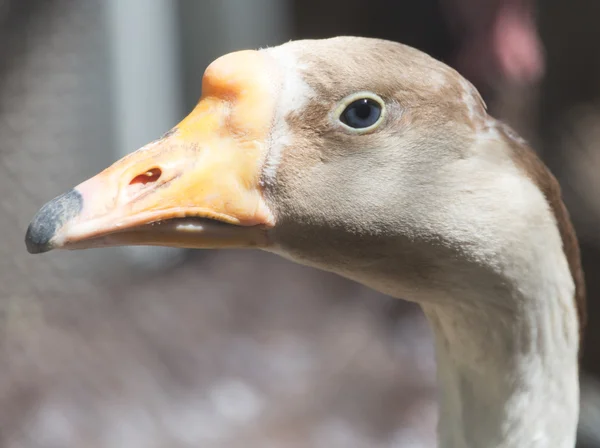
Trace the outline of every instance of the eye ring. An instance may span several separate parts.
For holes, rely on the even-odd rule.
[[[334,117],[344,128],[344,129],[353,133],[362,134],[372,131],[378,127],[383,121],[386,115],[385,102],[376,94],[369,92],[358,92],[347,97],[339,104],[335,111]]]

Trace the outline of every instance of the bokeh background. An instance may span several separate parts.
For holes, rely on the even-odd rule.
[[[357,284],[262,253],[238,251],[189,251],[149,248],[109,249],[30,256],[22,242],[29,220],[43,203],[99,171],[116,159],[164,133],[193,107],[199,96],[202,71],[215,58],[230,51],[278,44],[287,40],[347,34],[382,37],[411,44],[458,68],[481,89],[492,113],[510,123],[529,140],[559,178],[581,240],[589,293],[589,316],[583,361],[580,447],[600,447],[600,390],[595,383],[600,370],[600,314],[598,310],[600,247],[598,232],[600,220],[600,3],[596,0],[546,1],[505,0],[0,0],[0,448],[294,447],[337,448],[410,448],[435,446],[436,404],[434,356],[430,332],[417,306],[379,295]]]

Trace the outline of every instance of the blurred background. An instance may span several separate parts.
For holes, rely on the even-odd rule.
[[[509,123],[528,139],[559,178],[581,240],[589,293],[589,316],[583,361],[580,447],[600,447],[600,389],[595,384],[600,371],[600,314],[598,310],[600,246],[597,229],[600,223],[600,3],[596,0],[547,0],[538,3],[528,0],[111,0],[0,0],[0,448],[128,447],[410,448],[435,446],[436,405],[433,343],[418,307],[384,297],[354,283],[262,253],[237,251],[191,251],[145,248],[111,249],[29,256],[22,241],[29,221],[42,204],[168,130],[197,103],[203,69],[216,57],[234,50],[276,45],[291,39],[324,37],[346,34],[381,37],[413,45],[459,69],[480,88],[493,114]]]

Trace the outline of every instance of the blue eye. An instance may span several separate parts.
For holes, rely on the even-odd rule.
[[[382,113],[382,106],[377,102],[368,98],[363,98],[355,101],[348,105],[340,116],[340,121],[350,127],[356,129],[362,129],[367,128],[377,123]]]

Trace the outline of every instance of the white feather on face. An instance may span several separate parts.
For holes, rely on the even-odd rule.
[[[292,132],[285,118],[296,110],[304,108],[315,94],[302,77],[300,71],[306,68],[297,59],[294,54],[280,47],[267,50],[276,59],[279,70],[277,74],[276,82],[280,85],[276,109],[274,113],[275,117],[269,141],[269,152],[263,168],[263,177],[262,181],[266,184],[274,184],[284,149],[292,144],[291,139]]]

